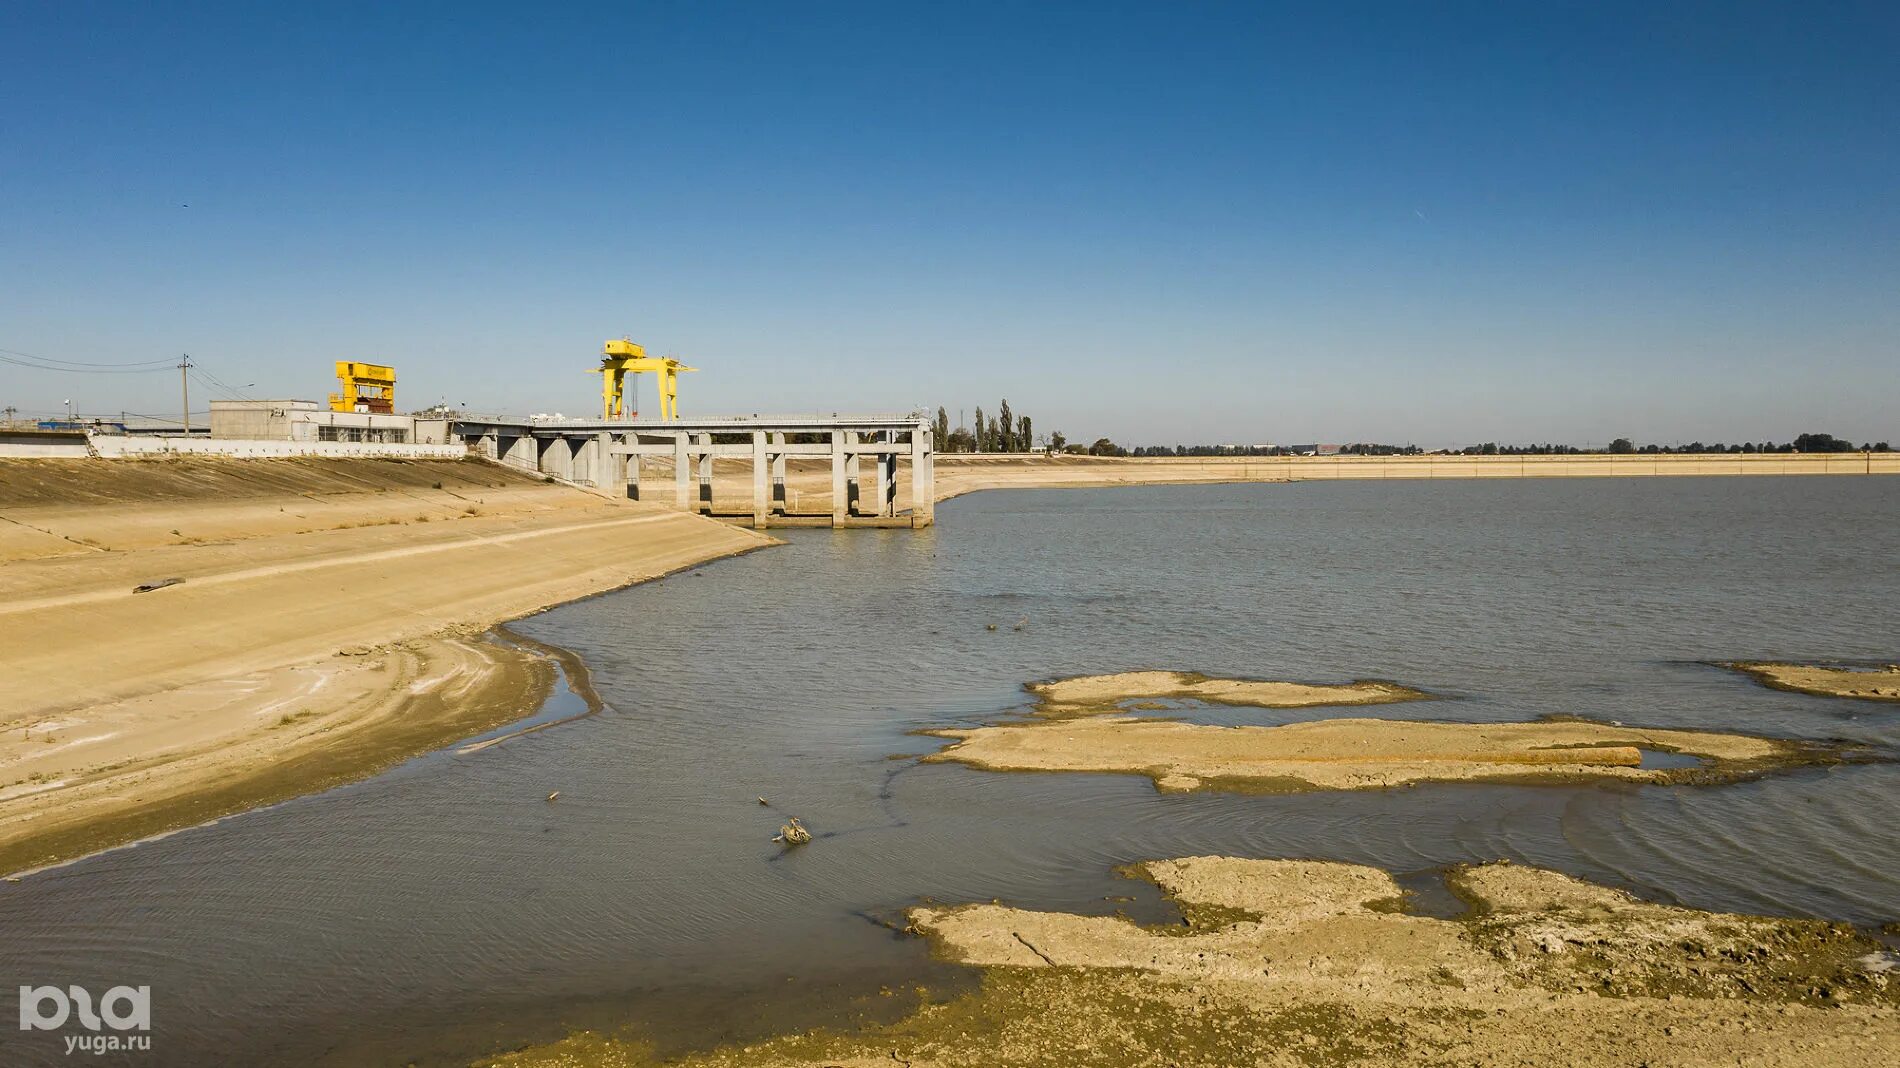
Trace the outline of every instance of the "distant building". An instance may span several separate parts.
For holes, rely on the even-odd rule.
[[[416,421],[413,416],[367,412],[337,412],[318,402],[307,400],[211,400],[210,429],[212,438],[304,442],[360,442],[390,444],[409,443],[416,440]]]

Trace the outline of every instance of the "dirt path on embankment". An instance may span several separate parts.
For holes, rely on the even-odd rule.
[[[555,676],[549,653],[484,637],[497,622],[772,542],[762,535],[709,520],[618,500],[479,462],[191,459],[0,461],[0,873],[42,865],[351,780],[533,711]],[[138,585],[183,580],[142,594]]]

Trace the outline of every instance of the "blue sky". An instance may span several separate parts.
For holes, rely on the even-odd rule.
[[[688,413],[990,408],[1003,396],[1040,428],[1132,442],[1786,439],[1805,429],[1900,441],[1900,9],[1891,4],[1041,5],[774,4],[225,6],[16,3],[0,8],[0,349],[79,361],[151,360],[188,352],[221,380],[258,395],[322,397],[336,358],[395,363],[404,407],[445,399],[488,411],[590,413],[601,340],[625,334],[702,368],[681,386]],[[0,363],[0,402],[30,410],[173,411],[176,375],[63,375]]]

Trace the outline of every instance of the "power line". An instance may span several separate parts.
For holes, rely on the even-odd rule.
[[[132,366],[99,368],[59,366],[27,361],[0,352],[0,363],[36,370],[70,373],[103,374],[127,374],[159,372],[174,369],[168,365],[136,367]]]
[[[91,373],[139,373],[146,370],[160,370],[170,363],[169,359],[120,362],[79,361],[53,357],[46,357],[14,350],[0,348],[0,361],[23,366],[36,366],[48,370],[69,370],[78,371],[90,369]]]
[[[248,399],[237,390],[229,386],[203,370],[199,365],[192,364],[189,369],[192,375],[202,386],[231,400],[244,400]]]
[[[202,384],[208,388],[221,393],[228,399],[237,400],[253,399],[244,393],[244,389],[252,388],[255,384],[248,384],[244,387],[234,387],[207,370],[197,363],[192,363],[190,369]]]

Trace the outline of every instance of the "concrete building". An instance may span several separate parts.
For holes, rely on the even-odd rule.
[[[404,444],[417,441],[415,419],[407,415],[333,411],[319,402],[306,400],[214,400],[210,402],[211,437],[219,439],[306,442],[344,442],[386,444]]]

